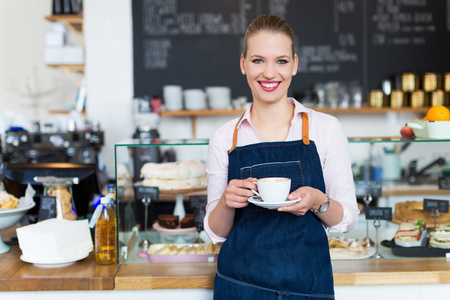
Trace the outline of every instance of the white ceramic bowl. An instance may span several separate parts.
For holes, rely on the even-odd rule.
[[[18,222],[24,215],[26,212],[35,206],[35,205],[34,201],[33,204],[29,206],[25,207],[10,209],[4,210],[0,210],[0,229],[4,229],[12,226]],[[3,242],[1,236],[1,232],[0,234],[0,253],[4,253],[9,251],[10,247]]]
[[[230,106],[231,98],[231,89],[228,87],[215,86],[213,87],[206,87],[206,92],[208,99],[209,106],[211,109],[220,110],[226,109]]]
[[[200,89],[188,89],[184,91],[184,96],[185,108],[188,110],[203,110],[207,109],[206,100],[206,95],[204,91]]]
[[[163,94],[164,106],[166,110],[173,111],[181,110],[183,107],[183,93],[182,88],[181,86],[173,85],[168,85],[163,87]]]

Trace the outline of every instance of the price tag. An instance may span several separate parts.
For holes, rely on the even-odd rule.
[[[365,212],[365,216],[367,220],[372,219],[376,219],[392,221],[392,207],[369,207],[371,206],[367,207]]]
[[[122,186],[118,186],[117,189],[117,199],[124,199],[125,195],[124,197],[124,187]]]
[[[428,199],[424,199],[423,204],[423,210],[426,211],[433,211],[437,210],[441,213],[448,213],[449,211],[449,202],[448,200]]]
[[[41,198],[39,210],[38,215],[38,220],[41,221],[52,218],[56,218],[56,197],[50,196],[42,196]]]
[[[149,198],[153,201],[151,202],[155,201],[159,199],[159,189],[158,187],[144,186],[137,186],[139,187],[135,187],[135,189],[136,199],[140,199]]]
[[[195,195],[189,197],[189,200],[191,208],[194,209],[195,213],[195,223],[196,227],[199,232],[203,230],[204,229],[203,224],[204,219],[206,211],[207,197],[206,195]]]
[[[205,195],[194,195],[189,197],[190,207],[193,209],[195,209],[199,207],[206,207],[207,201],[207,196]]]
[[[369,194],[373,197],[380,197],[382,194],[382,182],[380,181],[367,181],[361,180],[363,181],[355,181],[355,192],[357,197],[363,197],[368,195]]]
[[[450,177],[439,177],[438,182],[439,189],[449,189],[450,191]]]
[[[2,180],[3,182],[3,179],[6,173],[7,167],[7,163],[3,162],[4,163],[0,163],[0,184],[1,182]]]

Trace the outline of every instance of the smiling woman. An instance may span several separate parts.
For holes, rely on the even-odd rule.
[[[253,20],[246,32],[243,52],[240,59],[241,72],[245,75],[253,97],[252,105],[241,118],[230,121],[219,129],[210,140],[207,163],[208,195],[207,213],[204,220],[205,230],[214,243],[223,243],[219,256],[214,289],[215,299],[270,299],[287,295],[320,299],[334,299],[333,280],[328,243],[324,227],[332,231],[350,231],[355,225],[358,213],[347,141],[341,126],[336,118],[307,108],[286,95],[298,67],[298,59],[293,48],[294,43],[292,30],[285,20],[278,16],[264,15]],[[254,191],[258,188],[255,183],[259,178],[282,177],[292,180],[287,199],[290,205],[266,205],[253,201]]]

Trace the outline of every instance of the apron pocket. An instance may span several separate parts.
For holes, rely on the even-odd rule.
[[[302,170],[301,161],[289,161],[287,162],[272,162],[253,165],[240,168],[241,179],[245,179],[251,177],[257,178],[274,177],[283,177],[291,179],[291,192],[296,189],[304,185],[303,174]]]

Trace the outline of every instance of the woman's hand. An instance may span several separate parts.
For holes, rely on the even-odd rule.
[[[230,181],[221,199],[227,207],[232,208],[242,208],[248,206],[248,198],[254,195],[251,189],[257,190],[257,187],[255,183],[257,179],[250,177],[244,180],[240,180],[234,179]]]
[[[314,209],[318,209],[322,203],[326,203],[326,195],[319,190],[308,186],[304,186],[292,192],[288,197],[289,200],[294,200],[300,197],[303,199],[292,205],[287,206],[278,208],[277,211],[289,212],[293,214],[298,216],[306,214],[309,210]]]

